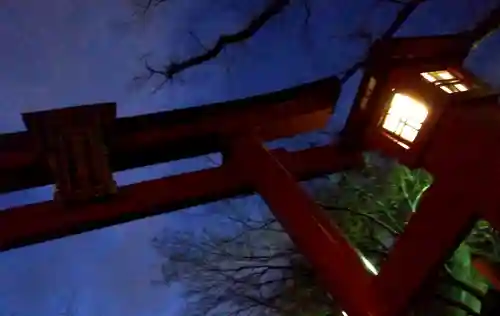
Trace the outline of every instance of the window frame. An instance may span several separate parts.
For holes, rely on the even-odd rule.
[[[389,100],[384,107],[383,114],[378,125],[381,130],[386,134],[395,140],[400,145],[407,149],[413,144],[414,144],[422,130],[423,127],[430,113],[429,109],[424,102],[410,94],[405,93],[403,92],[393,91]],[[399,116],[399,119],[396,114],[392,114],[394,116],[398,119],[397,128],[393,131],[388,129],[384,126],[388,117],[391,116],[391,108],[392,108],[391,104],[396,94],[399,94],[410,98],[426,107],[427,113],[426,117],[421,122],[417,123],[413,122],[409,122],[413,118]],[[415,132],[415,136],[412,141],[401,136],[406,128],[410,128]]]
[[[470,91],[473,88],[469,86],[460,78],[462,77],[453,72],[447,69],[443,70],[424,72],[420,73],[421,78],[427,82],[439,88],[446,93],[451,94]],[[447,73],[451,78],[442,78],[443,73]]]

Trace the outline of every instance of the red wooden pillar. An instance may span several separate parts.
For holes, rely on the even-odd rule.
[[[498,179],[500,175],[500,151],[497,146],[500,133],[498,126],[498,108],[496,104],[474,104],[449,108],[440,120],[428,143],[422,156],[422,164],[434,177],[435,181],[423,196],[418,209],[395,244],[375,281],[374,288],[381,301],[388,302],[384,307],[381,315],[388,316],[401,315],[422,286],[443,264],[469,232],[478,218],[483,217],[498,229],[500,222],[498,194]]]
[[[500,265],[497,263],[491,262],[485,258],[477,257],[479,258],[474,258],[472,262],[475,269],[484,277],[488,280],[495,289],[500,290]]]
[[[243,137],[233,141],[228,162],[235,167],[235,175],[240,174],[255,186],[256,190],[266,201],[275,216],[290,236],[299,250],[311,263],[329,293],[339,301],[343,309],[351,316],[367,316],[376,314],[376,307],[369,287],[371,279],[354,249],[352,248],[339,229],[316,204],[300,186],[296,180],[262,144],[256,137]]]
[[[413,215],[403,234],[399,237],[374,282],[374,290],[380,302],[388,302],[383,305],[381,315],[388,316],[402,315],[409,306],[427,280],[433,276],[469,231],[475,220],[474,200],[469,198],[464,192],[457,191],[457,184],[447,181],[440,182],[436,181],[425,193],[419,205],[418,211]]]

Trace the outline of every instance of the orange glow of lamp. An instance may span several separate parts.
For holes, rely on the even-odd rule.
[[[428,115],[428,108],[422,103],[407,95],[400,93],[395,93],[390,102],[389,108],[382,123],[382,128],[405,143],[410,143],[415,140],[424,122]]]

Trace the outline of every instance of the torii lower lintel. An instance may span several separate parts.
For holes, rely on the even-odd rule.
[[[116,106],[110,103],[93,106],[83,106],[23,114],[23,120],[28,128],[28,132],[0,136],[0,193],[55,182],[57,201],[19,207],[0,212],[0,251],[103,227],[253,191],[253,185],[235,177],[235,171],[229,173],[226,156],[223,167],[193,172],[123,187],[116,189],[111,172],[215,152],[226,152],[233,136],[253,132],[262,142],[322,128],[326,125],[340,91],[340,86],[337,78],[331,77],[289,89],[239,100],[204,106],[116,119]],[[277,158],[300,180],[358,166],[361,160],[359,153],[343,153],[336,147],[332,145],[293,153],[276,151]]]
[[[294,241],[323,278],[329,292],[339,298],[346,310],[353,316],[367,316],[378,310],[369,287],[370,277],[363,267],[362,262],[336,226],[330,223],[321,210],[296,181],[360,167],[364,164],[361,151],[348,151],[343,147],[331,144],[294,152],[281,149],[269,151],[264,148],[265,141],[323,128],[329,119],[341,87],[336,79],[330,78],[310,84],[263,96],[201,108],[180,110],[169,113],[114,120],[114,105],[98,108],[87,107],[34,113],[24,116],[32,140],[20,145],[13,140],[22,140],[22,134],[0,138],[0,149],[7,149],[0,156],[0,172],[5,171],[5,177],[0,179],[0,192],[29,187],[55,179],[59,200],[8,209],[0,212],[0,251],[45,241],[222,199],[254,192],[262,195]],[[134,184],[116,189],[112,180],[112,171],[209,153],[222,151],[224,159],[222,166]],[[42,177],[25,172],[42,170]],[[248,143],[246,135],[251,135],[253,140]],[[334,265],[335,258],[343,258]]]
[[[109,200],[85,205],[75,206],[71,209],[65,209],[63,204],[52,201],[13,208],[0,212],[0,251],[11,249],[121,223],[214,201],[238,195],[248,194],[254,191],[253,184],[241,177],[235,176],[231,163],[227,162],[220,167],[143,182],[119,188],[118,193]],[[304,180],[326,174],[354,168],[361,166],[363,162],[361,154],[355,154],[343,153],[334,146],[322,146],[295,152],[288,152],[284,150],[272,150],[273,155],[298,179]]]

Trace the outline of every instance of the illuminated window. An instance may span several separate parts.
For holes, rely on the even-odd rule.
[[[467,91],[470,89],[460,81],[460,79],[455,76],[451,73],[445,70],[440,71],[428,72],[421,73],[422,77],[429,82],[433,83],[441,89],[446,92],[451,94],[452,93]]]
[[[425,105],[406,95],[398,93],[395,93],[391,101],[389,109],[383,121],[382,126],[384,129],[404,140],[409,142],[413,142],[422,126],[422,125],[428,114],[428,111]]]

